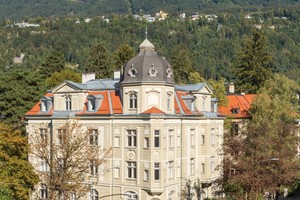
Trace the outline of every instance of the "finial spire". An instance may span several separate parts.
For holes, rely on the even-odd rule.
[[[147,39],[148,34],[147,30],[147,26],[146,25],[145,35],[145,39]]]

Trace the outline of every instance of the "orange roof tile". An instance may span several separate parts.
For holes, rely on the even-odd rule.
[[[116,91],[111,91],[110,93],[112,104],[113,113],[116,114],[122,114],[123,112],[123,108],[120,96],[119,95]]]
[[[40,110],[41,101],[38,101],[38,103],[34,105],[35,106],[24,115],[36,115],[40,114],[45,115],[45,114],[47,115],[51,115],[53,112],[53,108],[47,113],[41,113]],[[52,93],[47,93],[43,96],[50,97],[54,96],[53,95]]]
[[[257,95],[253,94],[243,95],[237,94],[231,94],[226,96],[228,100],[228,105],[226,106],[219,107],[218,111],[219,111],[220,114],[234,118],[250,118],[249,110],[254,97]],[[233,112],[233,109],[236,109],[236,113]]]
[[[185,103],[184,102],[181,97],[182,96],[187,96],[187,93],[179,91],[176,91],[177,97],[178,95],[179,102],[185,114],[192,114],[192,113]]]
[[[164,112],[159,109],[155,107],[151,107],[151,108],[143,112],[143,114],[165,114],[165,112]]]

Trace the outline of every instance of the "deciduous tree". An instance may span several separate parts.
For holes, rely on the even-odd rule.
[[[76,198],[82,197],[90,189],[90,185],[86,181],[94,175],[98,175],[100,172],[100,166],[106,162],[110,155],[110,149],[101,149],[98,143],[98,136],[91,133],[89,129],[84,128],[74,120],[68,120],[63,126],[59,127],[59,131],[56,135],[52,129],[51,124],[47,125],[41,124],[29,137],[32,153],[30,158],[32,163],[36,163],[36,168],[38,169],[42,184],[46,185],[49,191],[48,195],[50,199],[70,198],[71,194],[76,194]],[[40,166],[39,160],[43,160],[45,164],[43,171],[37,168]],[[46,130],[47,134],[41,134],[41,130]]]
[[[300,163],[296,157],[297,153],[297,147],[298,137],[295,130],[295,119],[297,118],[296,109],[293,105],[292,91],[300,86],[280,75],[275,75],[273,79],[267,80],[265,86],[260,89],[256,98],[252,103],[250,111],[252,118],[249,122],[246,128],[237,135],[229,132],[225,135],[224,144],[224,149],[225,157],[224,166],[223,187],[228,195],[236,199],[242,198],[253,199],[257,199],[267,192],[272,194],[281,192],[282,187],[287,187],[294,183],[299,173]],[[283,90],[279,89],[282,87],[286,89]]]
[[[81,82],[81,75],[78,73],[77,73],[71,69],[65,69],[60,72],[54,72],[54,73],[51,77],[47,78],[45,82],[46,82],[47,86],[51,88],[61,83],[66,80],[68,80],[76,82]]]
[[[27,138],[22,135],[21,131],[15,130],[10,126],[0,122],[0,186],[0,191],[1,199],[13,199],[24,200],[29,199],[29,193],[33,190],[34,186],[38,181],[38,177],[35,173],[33,168],[27,159],[27,155],[29,151],[29,147],[27,142]]]

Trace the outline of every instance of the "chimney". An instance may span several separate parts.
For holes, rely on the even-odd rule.
[[[230,93],[234,93],[235,91],[234,83],[232,82],[230,82],[228,86],[228,92]]]
[[[95,73],[86,73],[82,74],[82,83],[88,82],[88,81],[96,79],[95,78]]]
[[[121,71],[120,70],[116,70],[115,72],[114,70],[114,80],[119,79],[120,79],[121,73]]]

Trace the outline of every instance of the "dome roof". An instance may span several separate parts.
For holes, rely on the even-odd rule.
[[[123,83],[140,82],[163,82],[175,84],[173,70],[170,64],[163,58],[157,55],[157,53],[155,52],[153,44],[146,38],[140,45],[140,50],[139,54],[128,61],[124,68],[123,75]]]

